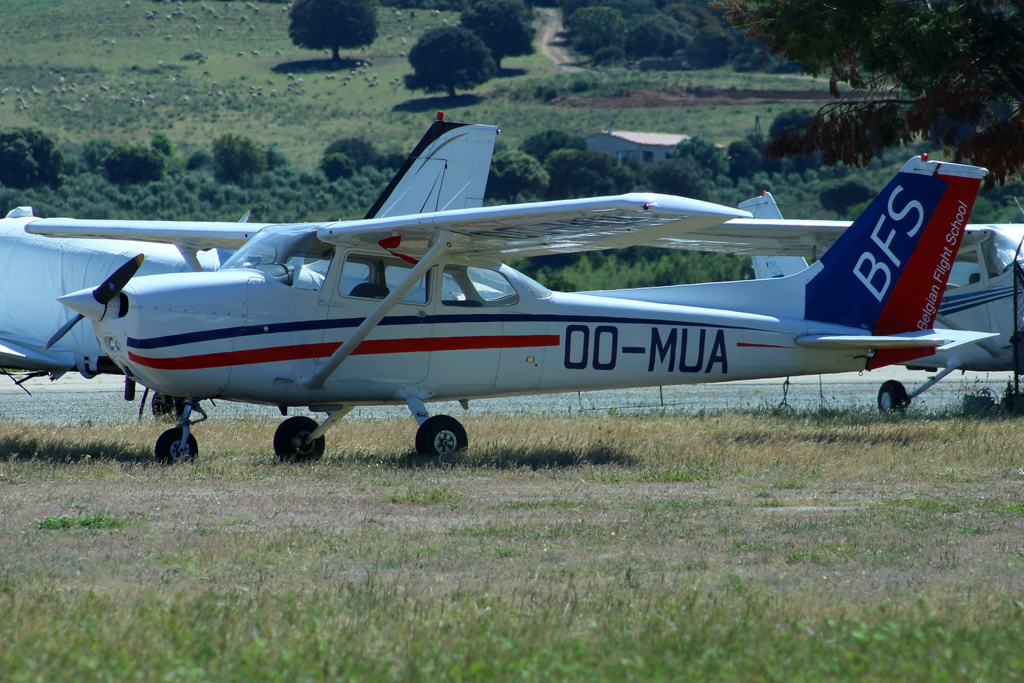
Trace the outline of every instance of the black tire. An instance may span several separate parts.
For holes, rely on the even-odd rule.
[[[443,457],[464,449],[468,446],[468,439],[464,427],[455,419],[446,415],[437,415],[426,420],[419,428],[416,435],[416,449],[419,454],[424,455]]]
[[[279,426],[274,435],[274,449],[276,454],[282,462],[297,462],[315,460],[320,460],[325,452],[325,438],[322,436],[311,442],[305,443],[307,437],[317,429],[318,423],[309,417],[301,416],[294,416],[283,421]]]
[[[184,412],[184,399],[173,397],[158,393],[154,393],[151,402],[151,408],[153,416],[158,420],[180,420]]]
[[[162,433],[155,444],[155,456],[158,463],[165,464],[176,464],[188,462],[197,458],[199,453],[197,441],[190,432],[187,442],[187,448],[182,449],[182,439],[183,431],[181,427],[175,427]]]
[[[878,405],[880,412],[885,413],[893,411],[904,412],[910,404],[911,400],[903,384],[894,380],[888,380],[882,384],[878,394]]]

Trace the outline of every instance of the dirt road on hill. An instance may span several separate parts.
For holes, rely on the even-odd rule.
[[[561,10],[549,8],[537,8],[538,26],[538,47],[542,54],[548,57],[556,67],[567,72],[578,72],[583,70],[565,48],[566,41],[558,36],[564,30]]]

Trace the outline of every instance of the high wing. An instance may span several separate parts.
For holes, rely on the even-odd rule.
[[[25,231],[31,234],[62,238],[91,238],[114,239],[173,244],[197,250],[204,250],[214,248],[237,249],[269,224],[226,222],[104,220],[83,220],[67,218],[50,218],[33,221],[25,226]]]
[[[842,234],[851,225],[849,221],[737,218],[729,221],[680,235],[658,239],[652,246],[703,251],[721,252],[748,256],[769,255],[800,256],[814,258],[820,257]]]
[[[319,229],[318,237],[323,242],[347,246],[398,248],[404,253],[418,254],[426,252],[440,233],[445,232],[455,237],[447,251],[454,258],[494,260],[512,256],[532,256],[619,248],[656,243],[722,224],[725,219],[750,217],[748,212],[702,201],[660,194],[634,193],[614,196],[467,209],[374,219],[333,223]]]

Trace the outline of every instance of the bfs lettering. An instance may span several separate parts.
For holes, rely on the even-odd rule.
[[[890,195],[887,204],[887,214],[880,215],[871,235],[871,241],[881,254],[866,251],[861,254],[854,268],[854,274],[880,303],[883,300],[892,283],[892,267],[898,268],[903,264],[893,251],[893,242],[897,234],[896,226],[889,228],[885,224],[887,218],[898,223],[902,222],[913,211],[916,215],[916,221],[913,226],[905,235],[909,238],[915,237],[924,222],[924,208],[918,200],[910,200],[897,211],[895,204],[898,196],[903,190],[903,186],[897,186]]]

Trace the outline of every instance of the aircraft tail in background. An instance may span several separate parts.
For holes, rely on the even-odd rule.
[[[988,170],[979,167],[930,161],[920,156],[909,161],[821,259],[823,270],[806,285],[804,318],[868,330],[873,335],[888,335],[933,329],[938,307],[982,179]],[[869,362],[869,369],[919,356],[921,352],[894,349],[878,352]]]
[[[443,114],[439,112],[438,117],[364,217],[368,219],[478,207],[482,206],[496,137],[500,130],[494,126],[455,123],[443,121]]]
[[[756,279],[769,279],[794,275],[805,270],[808,266],[806,260],[800,256],[754,255],[752,259],[752,265]],[[739,204],[739,208],[750,211],[754,219],[762,219],[771,220],[784,219],[776,203],[770,192],[764,190],[760,196],[747,200]]]

